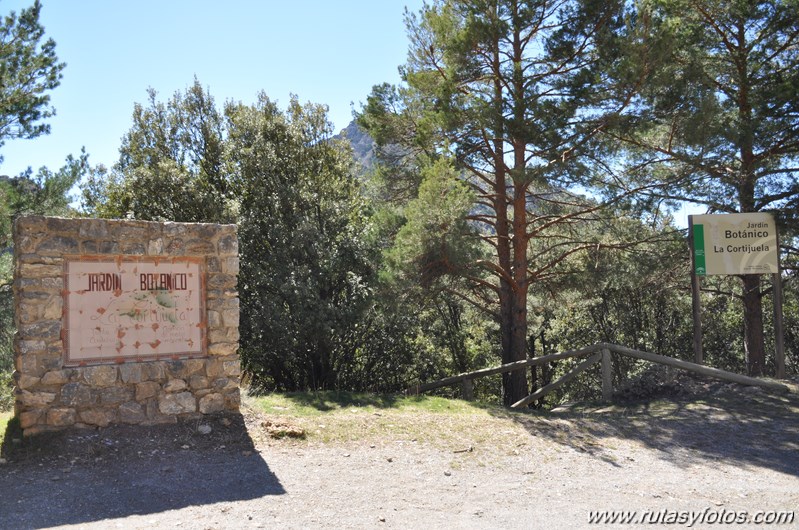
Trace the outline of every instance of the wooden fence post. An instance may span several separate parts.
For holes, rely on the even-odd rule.
[[[467,378],[462,381],[462,399],[468,401],[474,401],[474,388],[472,379]]]
[[[613,383],[612,360],[611,353],[609,349],[603,347],[602,352],[601,370],[602,372],[602,400],[607,403],[612,402],[613,392]]]

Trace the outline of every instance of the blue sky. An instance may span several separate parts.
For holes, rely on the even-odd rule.
[[[78,154],[85,146],[92,164],[112,165],[117,159],[121,136],[130,128],[134,102],[146,103],[148,86],[154,88],[162,101],[193,83],[194,76],[210,91],[219,106],[228,99],[254,104],[261,89],[284,109],[293,93],[301,100],[329,105],[329,116],[338,131],[351,121],[353,103],[358,110],[374,84],[399,82],[398,67],[405,62],[408,44],[403,17],[405,7],[418,12],[423,0],[213,0],[43,0],[41,19],[47,36],[55,39],[58,58],[67,63],[61,85],[50,93],[57,115],[49,120],[52,134],[29,140],[9,140],[0,150],[5,159],[0,167],[0,174],[15,176],[29,167],[59,169],[68,153]],[[0,15],[32,6],[32,0],[1,0]]]

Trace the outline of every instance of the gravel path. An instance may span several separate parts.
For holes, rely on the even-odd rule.
[[[504,419],[500,447],[492,446],[490,433],[475,433],[474,444],[421,443],[394,435],[383,439],[337,443],[269,439],[262,430],[263,418],[247,411],[242,417],[213,419],[209,435],[197,431],[198,423],[146,429],[115,427],[97,432],[74,431],[43,439],[32,446],[14,448],[0,470],[0,528],[170,528],[205,529],[254,528],[587,528],[592,510],[674,511],[681,510],[723,514],[735,511],[799,510],[799,400],[796,393],[776,397],[728,385],[715,388],[709,395],[685,401],[664,401],[624,408],[563,409],[549,414],[516,414]],[[716,528],[720,525],[696,523],[692,528]],[[799,528],[799,514],[792,524],[776,527]],[[605,525],[614,528],[635,528],[641,525]]]

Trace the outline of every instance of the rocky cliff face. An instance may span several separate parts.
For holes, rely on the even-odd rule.
[[[372,168],[376,161],[375,148],[375,144],[370,135],[353,120],[350,124],[334,137],[340,139],[346,139],[352,146],[355,159],[361,165],[364,172]]]

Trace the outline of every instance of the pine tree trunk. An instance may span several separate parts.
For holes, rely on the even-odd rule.
[[[765,357],[762,300],[760,288],[760,275],[744,275],[743,280],[743,290],[745,345],[747,372],[749,376],[760,376],[765,374]]]

